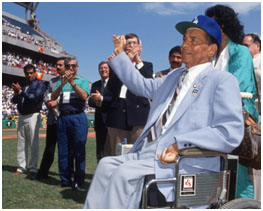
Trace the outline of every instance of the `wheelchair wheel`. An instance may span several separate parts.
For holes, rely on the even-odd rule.
[[[228,202],[220,207],[218,208],[221,209],[261,209],[261,204],[260,202],[250,198],[239,198]]]

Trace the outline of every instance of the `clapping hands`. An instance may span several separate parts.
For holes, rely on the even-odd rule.
[[[91,93],[90,97],[92,98],[97,106],[100,106],[102,101],[102,97],[101,93],[97,90],[96,89],[96,93]]]
[[[12,85],[11,85],[15,93],[18,94],[21,89],[21,87],[17,81],[16,83],[12,83]]]
[[[62,83],[63,85],[67,83],[69,81],[73,80],[74,77],[74,73],[70,70],[66,70],[63,76],[62,77]]]
[[[126,44],[126,40],[124,35],[119,36],[113,35],[114,52],[115,55],[117,55],[122,52],[124,51]]]
[[[131,60],[133,62],[140,63],[142,61],[140,57],[140,50],[141,46],[139,45],[131,48],[127,48],[126,45],[126,40],[124,35],[116,36],[118,35],[113,35],[114,52],[108,59],[109,61],[116,56],[124,51],[125,51],[128,56]]]

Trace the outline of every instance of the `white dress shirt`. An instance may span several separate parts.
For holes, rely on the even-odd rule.
[[[121,88],[120,94],[119,97],[120,98],[126,99],[127,87],[123,84]],[[137,70],[139,70],[144,66],[143,62],[141,62],[137,64],[135,63],[133,63]]]
[[[228,46],[229,45],[225,46],[224,50],[220,53],[220,55],[216,64],[215,63],[216,60],[215,59],[212,61],[214,68],[219,69],[217,70],[227,71],[227,66],[229,59],[229,53]]]
[[[193,67],[189,68],[188,72],[186,75],[182,84],[182,87],[176,99],[175,104],[173,108],[161,133],[162,135],[166,130],[167,128],[174,116],[177,110],[185,96],[189,90],[191,88],[194,81],[198,75],[208,67],[208,66],[212,64],[209,62],[206,63],[197,65]],[[164,110],[164,112],[165,112],[169,105],[169,103]]]

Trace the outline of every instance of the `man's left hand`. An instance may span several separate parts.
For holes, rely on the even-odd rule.
[[[47,101],[46,105],[48,109],[50,109],[56,107],[58,104],[59,103],[55,100],[50,100],[48,101]]]
[[[90,97],[94,100],[96,105],[99,106],[100,105],[102,100],[102,96],[100,92],[97,90],[96,89],[96,93],[91,93]]]
[[[15,93],[19,93],[19,92],[21,89],[21,87],[18,82],[16,83],[12,83],[12,87]]]
[[[115,56],[123,52],[125,48],[126,42],[125,36],[123,35],[119,36],[113,35],[113,36],[114,52]]]
[[[64,76],[66,78],[69,83],[73,83],[74,81],[73,82],[74,76],[74,72],[70,70],[66,70]]]
[[[157,154],[158,159],[160,159],[160,160],[163,165],[167,165],[168,163],[175,162],[177,157],[178,157],[178,147],[176,143],[173,144],[169,146],[170,147],[164,149],[161,154]]]
[[[141,63],[141,60],[139,54],[139,48],[138,46],[133,48],[128,48],[126,49],[126,53],[132,62],[135,62],[137,65],[140,61]]]

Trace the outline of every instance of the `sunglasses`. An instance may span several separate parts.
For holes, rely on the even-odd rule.
[[[68,70],[70,67],[75,68],[77,67],[77,64],[66,64],[65,66]]]

